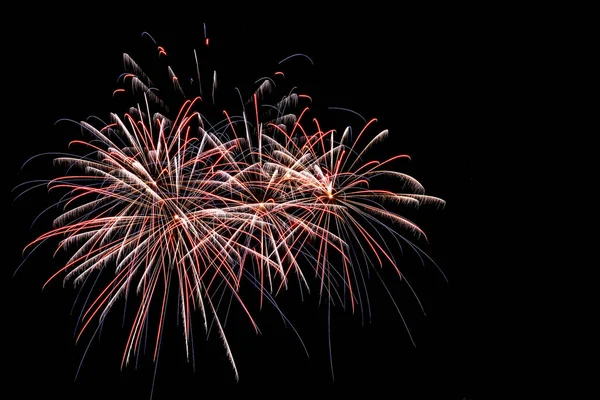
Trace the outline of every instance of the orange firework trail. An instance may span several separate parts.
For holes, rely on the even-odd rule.
[[[332,304],[348,302],[353,311],[366,301],[363,271],[369,268],[391,267],[404,278],[390,247],[406,245],[423,255],[425,254],[403,234],[424,235],[419,227],[395,211],[400,206],[418,206],[423,203],[444,204],[442,199],[425,195],[423,186],[414,178],[391,169],[393,162],[408,155],[397,155],[387,159],[369,161],[368,154],[389,135],[387,130],[373,133],[376,120],[368,121],[356,136],[349,127],[342,132],[323,129],[317,119],[309,117],[310,96],[291,92],[273,105],[263,101],[285,74],[280,71],[258,81],[258,88],[242,106],[241,116],[224,112],[224,119],[213,126],[199,109],[215,100],[216,72],[211,73],[210,100],[199,96],[184,101],[173,119],[169,119],[165,102],[138,64],[127,53],[123,56],[127,71],[119,78],[123,86],[112,92],[116,98],[130,91],[143,99],[123,115],[111,114],[111,122],[98,127],[86,122],[79,123],[89,140],[75,140],[70,145],[81,152],[55,158],[55,164],[66,167],[68,173],[47,183],[51,191],[61,189],[67,194],[60,202],[64,212],[54,220],[55,227],[26,246],[28,252],[53,237],[59,240],[57,250],[74,249],[65,265],[49,278],[48,283],[60,277],[81,285],[96,271],[111,276],[98,295],[85,303],[77,339],[97,320],[99,327],[119,299],[136,294],[140,300],[131,325],[121,363],[125,366],[141,349],[148,330],[157,332],[152,354],[157,358],[169,290],[176,290],[188,358],[191,350],[191,317],[193,310],[200,310],[206,330],[211,322],[217,327],[237,379],[237,369],[218,312],[217,294],[226,289],[237,301],[258,333],[258,328],[239,290],[246,281],[258,288],[260,305],[266,300],[274,304],[274,296],[293,280],[308,291],[310,278],[317,277],[319,294]],[[152,302],[160,306],[158,326],[148,326]],[[170,66],[169,79],[176,92],[184,93],[182,83]],[[157,45],[157,57],[165,63],[168,52]],[[198,57],[194,51],[198,84],[200,80]]]

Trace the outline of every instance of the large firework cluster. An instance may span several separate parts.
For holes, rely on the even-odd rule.
[[[420,228],[399,213],[403,206],[417,206],[425,202],[443,204],[443,200],[425,195],[423,186],[414,178],[392,169],[394,162],[408,155],[398,155],[377,161],[372,150],[389,135],[387,130],[375,131],[375,120],[368,121],[357,132],[350,128],[340,131],[323,129],[318,120],[309,116],[310,97],[293,91],[271,104],[267,100],[278,79],[284,79],[283,72],[276,72],[272,78],[263,78],[236,115],[223,111],[223,120],[212,124],[201,109],[211,106],[216,86],[216,73],[212,74],[206,95],[186,99],[170,119],[160,93],[135,61],[125,53],[126,73],[119,78],[123,86],[114,93],[118,96],[129,90],[142,98],[126,114],[111,114],[111,122],[97,126],[87,121],[79,122],[88,140],[73,140],[74,155],[57,157],[54,161],[68,172],[48,183],[51,190],[64,189],[65,196],[59,200],[63,213],[55,219],[55,227],[27,246],[28,251],[51,238],[59,238],[58,249],[70,249],[69,260],[50,280],[60,276],[82,286],[100,271],[106,279],[94,297],[87,300],[81,319],[80,333],[94,321],[101,323],[120,298],[136,295],[139,299],[122,359],[125,365],[140,348],[147,330],[157,333],[156,356],[168,297],[176,297],[189,353],[191,344],[191,313],[197,309],[203,317],[205,327],[212,322],[218,329],[234,369],[235,365],[218,313],[217,297],[225,291],[237,301],[257,330],[259,330],[239,289],[245,285],[258,289],[257,301],[275,303],[276,293],[292,284],[315,291],[332,303],[343,303],[350,308],[361,307],[365,297],[365,278],[367,269],[392,268],[403,278],[392,248],[405,246],[421,252],[406,236],[422,235]],[[159,308],[159,326],[148,326],[151,304]],[[168,73],[174,88],[183,93],[178,77],[169,66]],[[166,50],[158,46],[158,57],[166,58]]]

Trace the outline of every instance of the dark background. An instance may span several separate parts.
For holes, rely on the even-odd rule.
[[[420,266],[409,253],[402,261],[426,310],[424,316],[405,285],[385,274],[417,346],[411,343],[401,319],[380,284],[371,281],[372,321],[361,325],[361,316],[338,308],[332,311],[333,385],[329,357],[326,307],[318,307],[316,296],[301,304],[295,291],[281,295],[280,306],[298,330],[311,355],[307,358],[293,333],[269,307],[256,314],[263,335],[256,336],[242,314],[234,311],[226,328],[241,378],[237,385],[216,331],[205,342],[200,317],[195,322],[196,371],[186,362],[180,326],[167,327],[154,386],[154,399],[179,398],[216,392],[226,396],[236,392],[278,398],[280,393],[355,394],[361,389],[379,399],[382,392],[401,398],[484,399],[525,378],[517,376],[515,362],[505,364],[511,352],[508,340],[516,333],[506,325],[507,314],[497,305],[512,302],[509,295],[498,299],[498,281],[503,279],[502,254],[488,251],[496,237],[494,226],[502,219],[487,195],[490,173],[507,127],[498,112],[521,112],[502,101],[511,95],[522,49],[510,49],[509,30],[490,32],[485,17],[478,23],[415,23],[409,26],[364,19],[359,22],[331,21],[303,25],[274,20],[267,23],[207,23],[211,60],[218,74],[220,101],[236,106],[233,88],[277,71],[280,59],[295,53],[306,53],[316,65],[296,60],[296,75],[302,91],[313,96],[318,111],[328,106],[349,108],[379,121],[377,127],[391,129],[383,151],[411,154],[412,161],[399,167],[422,182],[429,193],[447,200],[444,210],[426,207],[414,219],[427,232],[430,244],[421,244],[449,278],[447,283],[433,265]],[[120,359],[128,331],[116,318],[107,322],[100,339],[93,342],[76,381],[74,377],[89,337],[76,345],[73,336],[77,313],[69,314],[78,291],[57,281],[42,291],[41,286],[60,265],[61,255],[53,259],[51,246],[35,254],[14,277],[10,276],[21,260],[20,249],[49,227],[49,218],[29,229],[36,215],[51,204],[51,197],[39,190],[18,199],[9,210],[8,300],[4,317],[10,381],[19,399],[42,393],[49,398],[150,398],[154,368],[149,357],[142,357],[137,370],[131,365],[120,372]],[[144,27],[136,29],[58,26],[34,31],[11,55],[20,64],[15,100],[21,113],[9,152],[11,188],[24,181],[54,176],[49,157],[20,170],[26,159],[44,151],[65,151],[68,142],[79,135],[77,129],[53,124],[60,118],[84,119],[90,115],[106,116],[121,104],[111,96],[123,67],[120,54],[142,55],[155,51],[141,35],[146,29],[169,53],[174,69],[193,67],[193,49],[203,47],[203,30],[201,22],[193,28],[169,31]],[[330,111],[335,128],[344,129],[345,117],[356,128],[361,122],[351,115]]]

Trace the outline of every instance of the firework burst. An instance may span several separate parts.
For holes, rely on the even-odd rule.
[[[242,308],[258,333],[258,328],[239,290],[244,284],[257,288],[261,306],[265,300],[275,305],[275,295],[293,281],[310,291],[312,278],[317,277],[319,296],[353,310],[366,302],[365,272],[389,266],[404,278],[391,247],[406,245],[422,255],[426,255],[405,236],[425,235],[418,226],[394,210],[426,203],[444,205],[441,199],[425,195],[423,186],[415,179],[391,168],[396,160],[409,157],[402,154],[378,161],[367,156],[389,135],[387,130],[375,131],[376,120],[367,121],[357,135],[350,127],[341,132],[323,129],[317,119],[309,117],[311,97],[292,91],[273,104],[267,101],[283,71],[257,81],[257,89],[243,102],[240,114],[223,113],[223,119],[213,124],[204,109],[213,107],[218,76],[214,71],[209,82],[201,81],[199,57],[194,50],[199,94],[183,101],[171,119],[168,104],[139,65],[126,53],[123,58],[126,69],[113,96],[130,94],[139,99],[125,114],[111,114],[109,123],[78,122],[87,139],[70,142],[74,154],[57,157],[54,162],[68,172],[46,183],[51,190],[61,190],[64,194],[58,204],[64,212],[54,220],[54,228],[31,242],[25,249],[31,251],[50,239],[58,240],[57,250],[69,250],[69,260],[48,281],[61,277],[83,287],[98,273],[110,277],[95,296],[86,301],[79,326],[78,339],[95,321],[99,327],[119,299],[134,295],[141,299],[132,320],[121,364],[125,365],[142,350],[143,336],[155,331],[154,360],[158,356],[167,300],[175,290],[188,356],[192,345],[191,315],[194,310],[201,312],[206,330],[211,322],[217,326],[237,379],[237,369],[218,312],[221,294],[226,290]],[[185,96],[183,85],[170,65],[166,68],[173,90]],[[158,324],[150,324],[151,305],[157,305]],[[164,62],[168,51],[157,45],[157,56]]]

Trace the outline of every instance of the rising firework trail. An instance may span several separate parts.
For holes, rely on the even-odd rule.
[[[137,300],[122,357],[123,367],[145,350],[146,338],[153,337],[152,357],[157,362],[169,296],[176,298],[188,359],[193,359],[192,314],[196,310],[202,317],[204,329],[217,328],[237,380],[238,370],[224,330],[223,308],[229,309],[231,302],[222,301],[226,295],[238,304],[257,333],[259,329],[241,287],[255,287],[261,308],[266,301],[279,310],[274,297],[293,283],[310,294],[311,288],[328,307],[334,305],[370,313],[366,279],[369,272],[389,268],[411,288],[392,249],[409,247],[422,257],[428,257],[410,238],[426,235],[417,225],[399,213],[402,208],[425,204],[444,205],[441,199],[426,195],[423,186],[414,178],[393,169],[398,160],[410,158],[402,153],[385,159],[373,158],[374,149],[390,135],[387,129],[376,129],[377,119],[365,120],[360,130],[353,132],[351,126],[341,131],[324,128],[317,118],[310,116],[311,96],[291,90],[275,102],[268,102],[278,85],[286,78],[283,70],[256,81],[256,90],[244,98],[239,90],[241,107],[234,113],[224,109],[221,120],[211,121],[207,112],[214,112],[217,87],[217,72],[203,73],[197,50],[192,52],[196,77],[182,81],[168,62],[168,52],[146,33],[141,36],[155,45],[157,62],[165,63],[171,90],[184,100],[174,104],[164,97],[138,63],[128,54],[122,55],[126,71],[120,76],[113,97],[131,96],[134,100],[128,112],[111,114],[108,123],[98,119],[76,122],[86,138],[70,142],[71,153],[55,157],[54,163],[66,172],[42,185],[63,194],[57,205],[64,211],[54,219],[54,227],[25,246],[26,255],[51,239],[57,243],[56,252],[64,250],[70,255],[66,263],[48,279],[46,286],[60,277],[87,291],[78,326],[77,340],[95,324],[99,328],[115,305],[134,296]],[[305,54],[295,54],[280,61],[280,68],[296,59],[314,62]],[[203,46],[210,45],[205,26]],[[351,110],[331,106],[333,112]],[[33,182],[24,192],[40,184]]]

